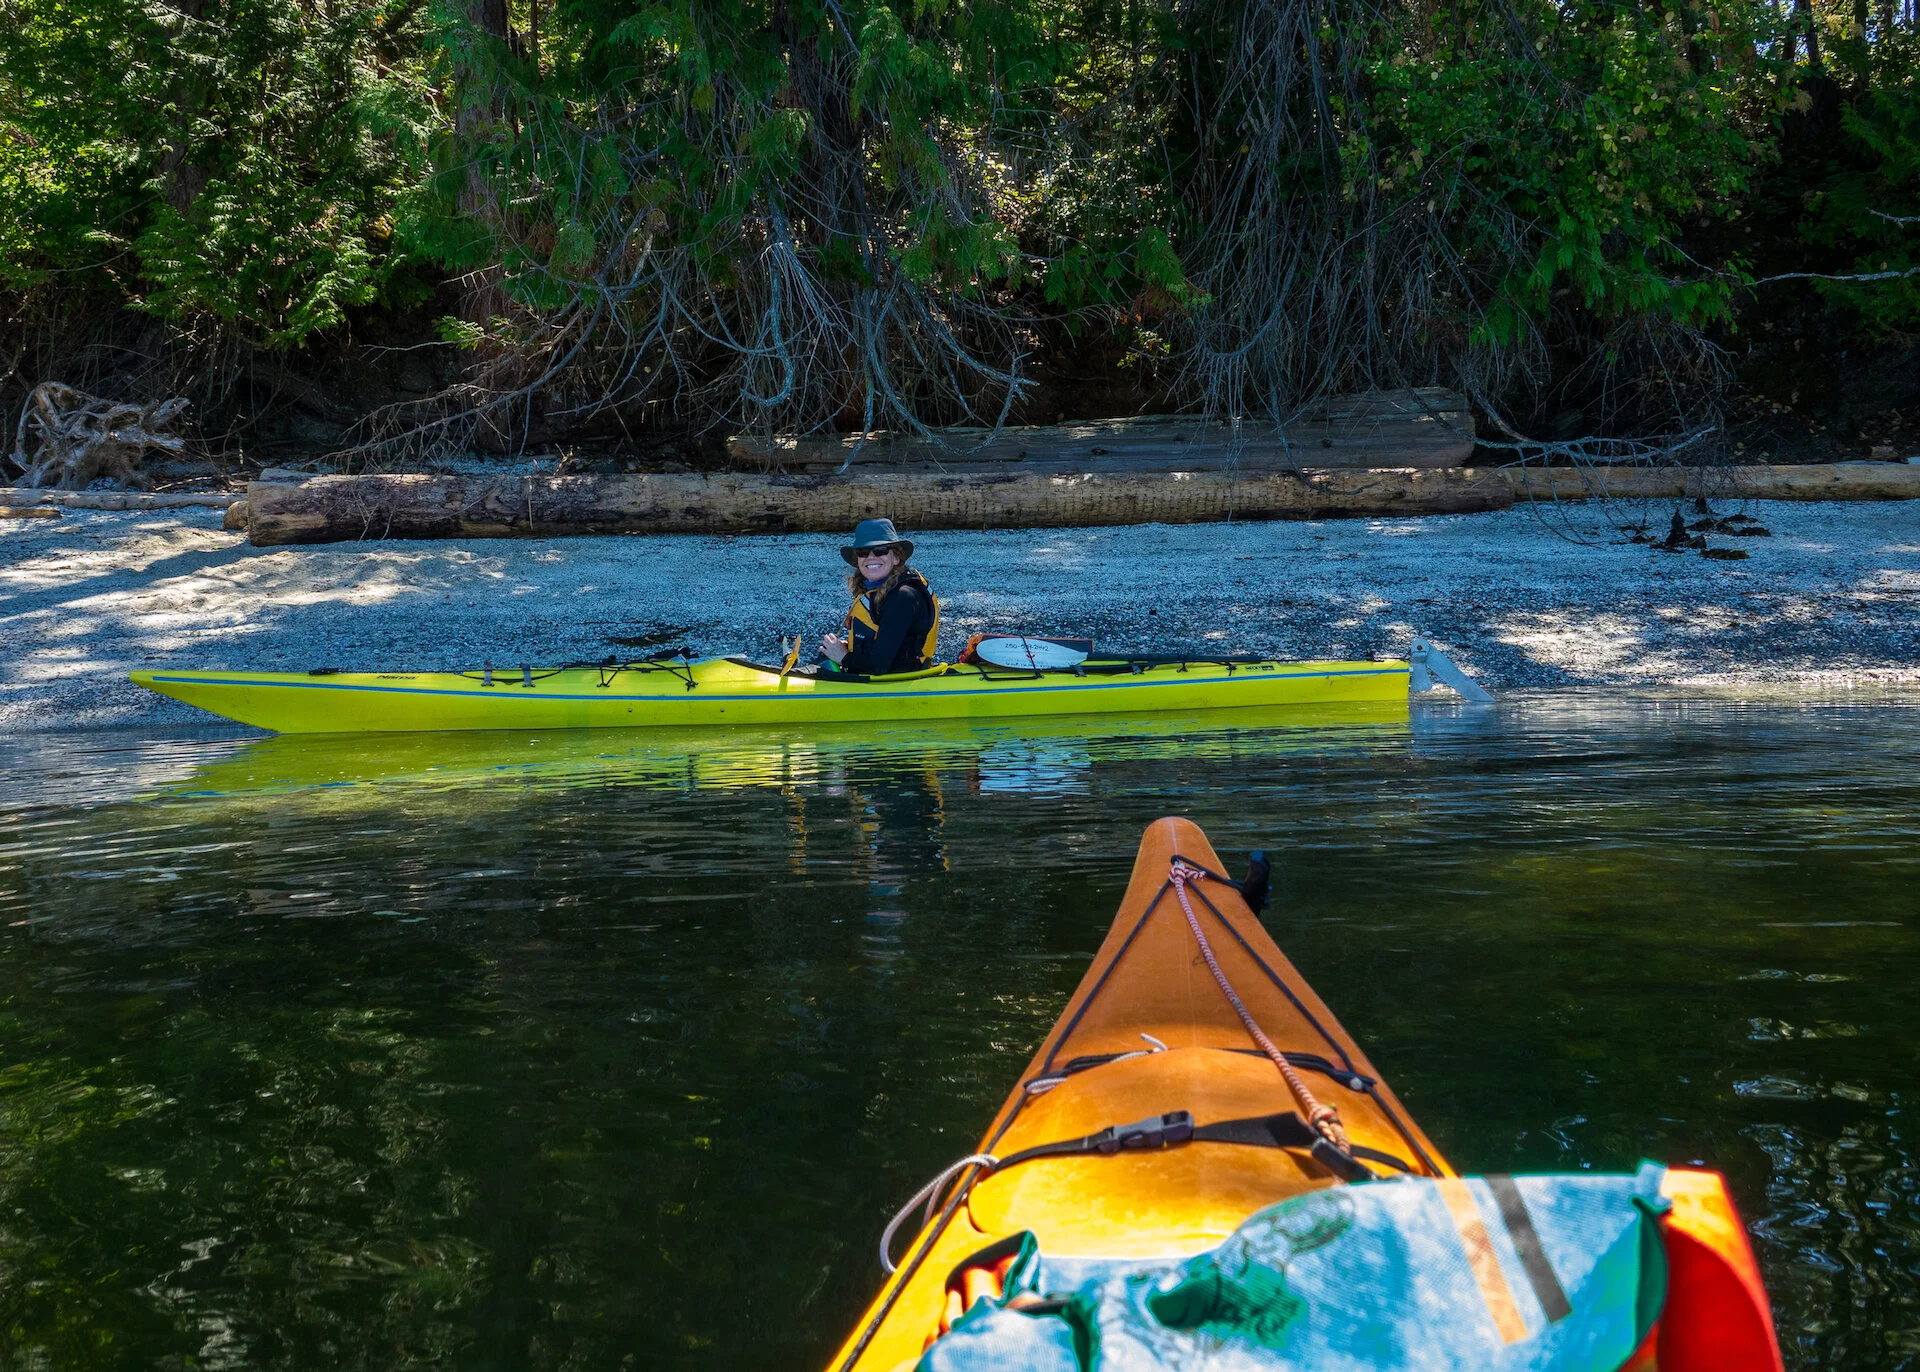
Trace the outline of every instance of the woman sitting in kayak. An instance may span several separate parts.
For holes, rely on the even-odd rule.
[[[860,521],[850,543],[841,549],[843,558],[854,570],[846,581],[853,601],[845,622],[846,638],[830,633],[821,640],[824,656],[842,672],[871,676],[911,672],[930,666],[936,649],[939,625],[939,603],[924,578],[907,564],[915,545],[899,536],[890,519]]]

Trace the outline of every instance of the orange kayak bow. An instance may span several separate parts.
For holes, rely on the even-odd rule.
[[[1193,1261],[1231,1241],[1255,1215],[1340,1187],[1373,1199],[1404,1199],[1429,1190],[1487,1307],[1488,1323],[1522,1366],[1562,1366],[1545,1355],[1526,1361],[1526,1347],[1569,1302],[1548,1271],[1520,1192],[1533,1179],[1461,1179],[1383,1080],[1381,1073],[1268,935],[1242,892],[1195,824],[1169,817],[1146,830],[1119,914],[1085,977],[970,1158],[959,1161],[918,1196],[895,1227],[926,1202],[919,1231],[904,1242],[889,1227],[882,1257],[892,1275],[830,1365],[832,1372],[905,1372],[959,1322],[1007,1309],[1041,1316],[1064,1303],[1008,1284],[1041,1251],[1068,1267],[1085,1259],[1142,1267]],[[1648,1311],[1612,1366],[1670,1372],[1768,1372],[1781,1366],[1766,1297],[1744,1230],[1718,1173],[1653,1169],[1644,1210],[1664,1252],[1664,1301]]]

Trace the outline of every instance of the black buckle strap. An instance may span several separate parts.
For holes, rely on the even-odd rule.
[[[1109,1155],[1119,1152],[1162,1148],[1186,1142],[1195,1135],[1190,1112],[1180,1110],[1149,1117],[1129,1124],[1110,1126],[1093,1134],[1031,1147],[1001,1158],[993,1170],[998,1172],[1016,1164],[1042,1157],[1092,1154]]]
[[[1375,1174],[1357,1160],[1362,1158],[1411,1174],[1411,1166],[1393,1155],[1357,1145],[1345,1153],[1315,1132],[1301,1116],[1291,1111],[1265,1116],[1221,1121],[1196,1126],[1189,1111],[1178,1110],[1122,1125],[1111,1126],[1089,1135],[1030,1147],[1002,1157],[992,1170],[995,1174],[1026,1161],[1055,1156],[1102,1155],[1161,1149],[1193,1142],[1224,1143],[1304,1152],[1333,1175],[1350,1182],[1373,1179]]]
[[[1342,1149],[1327,1138],[1316,1138],[1308,1152],[1313,1159],[1343,1181],[1352,1182],[1371,1180],[1374,1175],[1350,1152]]]
[[[1296,1112],[1289,1111],[1268,1116],[1222,1121],[1199,1127],[1192,1135],[1198,1141],[1230,1143],[1269,1148],[1310,1150],[1319,1137]]]
[[[1265,1117],[1225,1121],[1196,1128],[1191,1137],[1196,1141],[1224,1142],[1307,1152],[1312,1159],[1341,1180],[1349,1182],[1372,1180],[1375,1174],[1355,1159],[1360,1156],[1387,1163],[1403,1172],[1411,1170],[1398,1159],[1375,1150],[1356,1147],[1346,1152],[1316,1133],[1296,1112],[1285,1112]]]
[[[1414,1174],[1410,1164],[1393,1154],[1361,1145],[1349,1145],[1349,1152],[1352,1157],[1382,1164],[1410,1176]]]
[[[1095,1136],[1097,1153],[1108,1154],[1124,1150],[1161,1148],[1186,1142],[1195,1135],[1190,1112],[1178,1110],[1125,1125],[1112,1126]]]
[[[1128,1147],[1170,1147],[1174,1144],[1183,1144],[1194,1135],[1194,1118],[1181,1108],[1161,1115],[1149,1115],[1130,1124],[1110,1124],[1093,1136],[1095,1153],[1116,1153]]]

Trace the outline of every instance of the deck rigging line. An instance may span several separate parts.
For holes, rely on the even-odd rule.
[[[1278,1069],[1308,1122],[1325,1140],[1351,1159],[1352,1147],[1336,1108],[1319,1101],[1282,1051],[1273,1043],[1243,1003],[1219,964],[1188,898],[1187,883],[1205,881],[1211,875],[1204,869],[1176,857],[1171,865],[1169,876],[1176,898],[1197,941],[1203,957],[1216,982],[1253,1040]]]

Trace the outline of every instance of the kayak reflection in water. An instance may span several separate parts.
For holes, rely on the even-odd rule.
[[[922,901],[928,884],[948,872],[944,841],[944,804],[940,779],[933,766],[898,771],[890,769],[850,777],[866,874],[864,955],[878,963],[886,963],[904,951],[899,930],[914,906]]]
[[[910,914],[951,872],[945,841],[945,785],[941,760],[931,757],[912,758],[884,750],[866,754],[840,754],[823,760],[822,770],[805,784],[783,788],[787,813],[789,858],[794,875],[810,880],[821,871],[842,872],[863,895],[849,895],[848,913],[859,913],[866,926],[860,944],[861,954],[882,968],[898,958],[904,949],[899,930]]]
[[[825,659],[841,672],[871,676],[919,671],[932,664],[939,632],[939,602],[920,573],[908,565],[915,544],[900,537],[890,518],[858,522],[849,544],[841,548],[842,557],[853,569],[846,582],[852,601],[845,623],[846,637],[830,633],[821,640]]]

